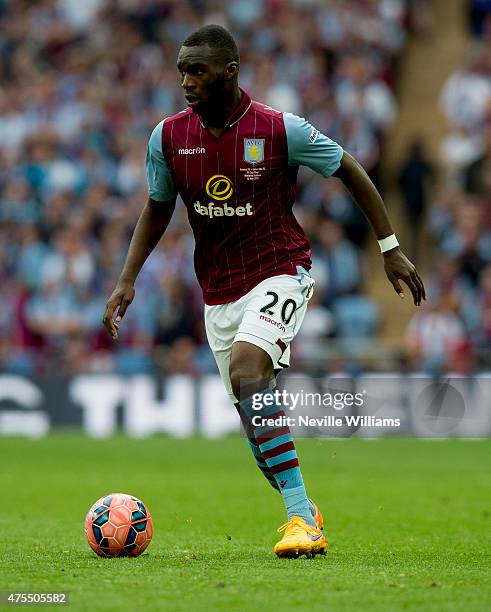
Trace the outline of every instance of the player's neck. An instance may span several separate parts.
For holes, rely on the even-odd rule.
[[[230,93],[226,100],[224,100],[224,104],[214,108],[211,112],[204,115],[202,117],[207,127],[215,136],[219,136],[228,123],[229,118],[240,103],[242,99],[242,92],[237,85]]]

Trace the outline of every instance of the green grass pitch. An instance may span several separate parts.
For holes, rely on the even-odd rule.
[[[0,439],[0,533],[0,590],[29,591],[68,591],[71,610],[261,610],[271,606],[279,610],[480,610],[489,609],[490,493],[490,441],[385,439],[381,440],[299,440],[298,449],[308,490],[325,513],[330,548],[326,557],[292,560],[274,558],[272,547],[278,536],[274,531],[285,519],[280,497],[260,475],[244,440],[235,436],[218,441],[169,439],[160,435],[145,441],[118,437],[98,442],[71,432],[59,432],[40,440]],[[88,547],[83,536],[83,519],[90,505],[101,495],[114,492],[128,492],[143,499],[153,515],[155,526],[154,540],[141,558],[98,559]]]

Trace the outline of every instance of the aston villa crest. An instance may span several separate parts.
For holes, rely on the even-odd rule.
[[[265,139],[244,139],[244,161],[250,164],[256,164],[262,162],[264,159],[264,147]]]

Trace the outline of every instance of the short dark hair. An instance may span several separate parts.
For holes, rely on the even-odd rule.
[[[240,62],[239,50],[235,41],[231,34],[224,28],[218,25],[207,25],[190,34],[184,41],[182,45],[188,47],[206,45],[213,49],[220,50],[228,62],[233,61]]]

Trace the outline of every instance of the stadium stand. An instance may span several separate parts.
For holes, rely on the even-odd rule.
[[[472,0],[468,5],[470,38],[468,57],[462,66],[450,75],[443,87],[440,98],[440,108],[448,123],[448,131],[440,146],[441,182],[443,186],[440,197],[430,206],[427,218],[427,226],[432,244],[428,274],[428,291],[431,298],[427,307],[413,316],[407,331],[407,343],[410,361],[434,373],[450,370],[465,373],[490,364],[491,298],[491,14],[491,2]]]
[[[128,312],[119,343],[114,346],[100,325],[104,305],[121,267],[130,234],[147,194],[143,160],[150,131],[161,118],[184,107],[174,62],[180,42],[203,22],[227,25],[236,35],[241,47],[241,83],[259,101],[302,115],[360,159],[378,185],[385,139],[397,117],[395,90],[398,63],[407,43],[414,3],[405,0],[0,0],[0,369],[30,375],[57,371],[69,374],[88,371],[200,373],[216,370],[204,336],[202,300],[193,272],[193,244],[183,206],[178,206],[171,226],[137,280],[137,299]],[[326,181],[308,171],[300,171],[297,214],[313,241],[316,300],[298,340],[299,358],[317,354],[322,347],[335,346],[334,359],[350,354],[355,329],[360,349],[373,357],[380,344],[378,304],[365,293],[367,228],[360,212],[336,181]],[[449,138],[479,139],[469,157],[448,172],[457,177],[443,202],[431,209],[431,228],[441,248],[441,264],[448,274],[449,257],[460,263],[455,279],[484,307],[480,317],[461,305],[465,336],[479,346],[490,332],[489,243],[482,217],[487,209],[476,201],[488,197],[490,129],[483,130],[489,106],[477,108],[470,91],[491,90],[486,52],[476,53],[465,73],[446,86],[441,102],[453,125]],[[480,47],[490,49],[491,27],[488,19],[474,10],[472,22]],[[475,83],[468,89],[469,106],[462,123],[452,110],[464,77]],[[469,254],[465,247],[478,231],[479,255]],[[416,366],[425,361],[413,341],[410,352]],[[465,201],[465,212],[457,214],[451,203]]]

